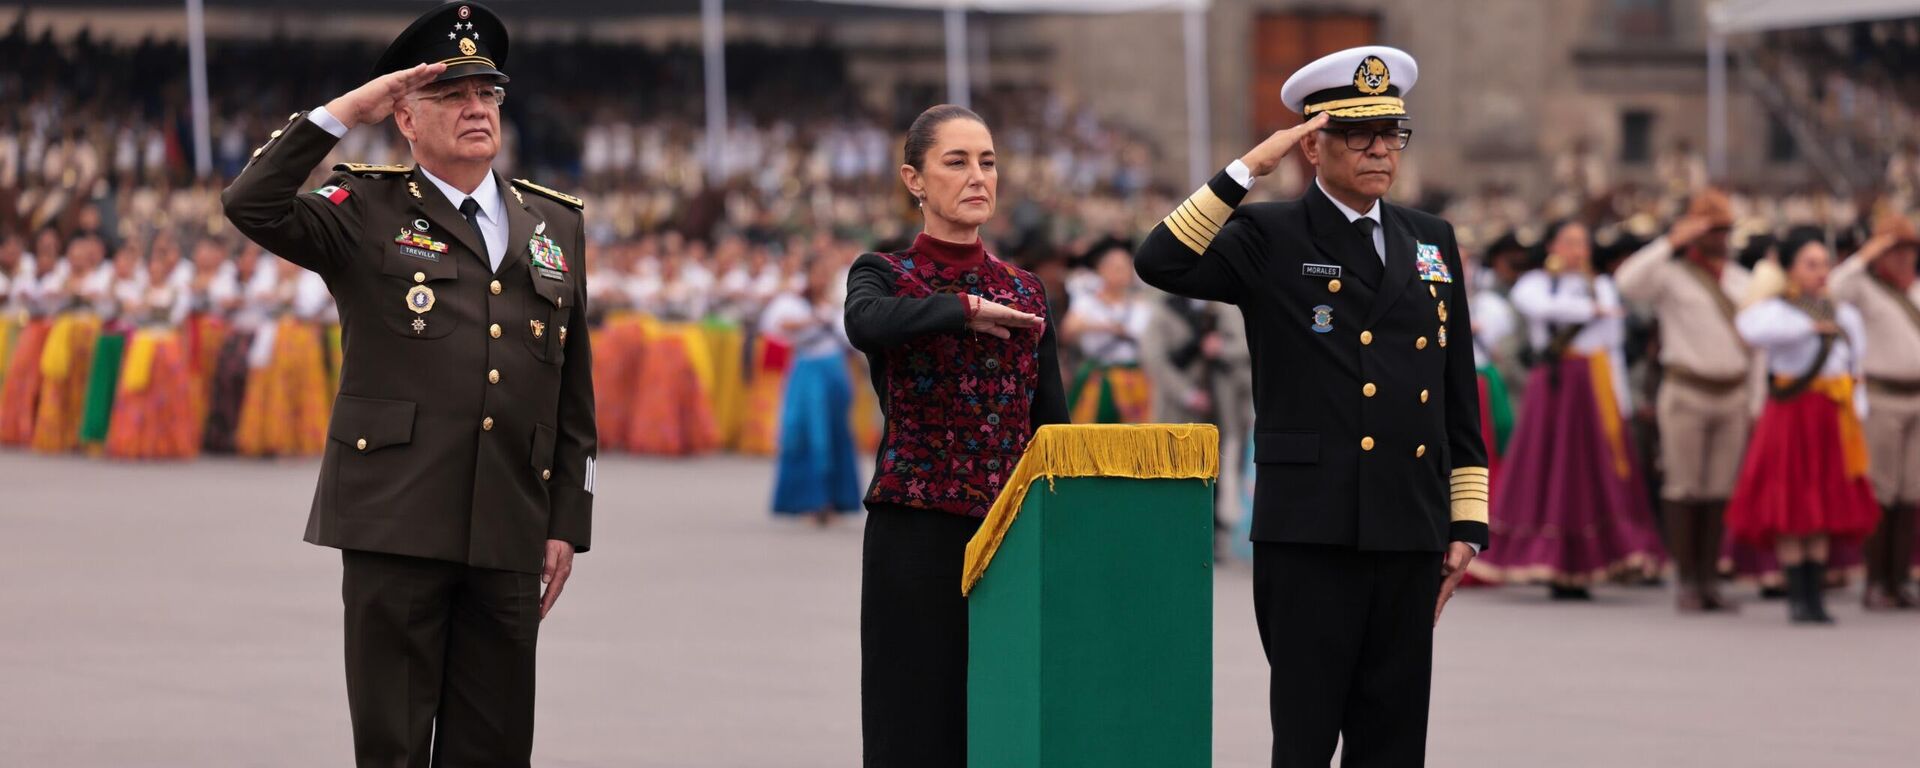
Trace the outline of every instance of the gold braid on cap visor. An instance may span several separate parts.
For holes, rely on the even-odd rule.
[[[456,65],[472,63],[479,63],[491,68],[497,68],[496,64],[490,58],[479,56],[461,56],[443,60],[437,63],[446,65],[450,67]]]
[[[1303,116],[1310,117],[1323,111],[1345,118],[1364,117],[1396,116],[1405,114],[1404,101],[1399,97],[1381,96],[1345,99],[1306,105],[1303,109]]]

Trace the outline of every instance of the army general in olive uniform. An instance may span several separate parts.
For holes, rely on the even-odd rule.
[[[348,697],[359,766],[528,765],[533,733],[535,646],[540,623],[568,578],[574,553],[589,549],[596,441],[585,305],[583,219],[579,200],[524,181],[502,179],[490,169],[499,148],[507,35],[501,20],[478,3],[440,5],[408,27],[381,58],[371,82],[310,112],[298,113],[263,146],[224,194],[225,211],[237,228],[269,251],[324,278],[340,309],[345,360],[305,540],[343,550]],[[378,124],[390,114],[410,144],[418,167],[344,165],[319,189],[300,189],[313,170],[352,126]]]

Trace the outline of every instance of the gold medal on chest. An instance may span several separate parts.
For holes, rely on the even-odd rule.
[[[427,326],[423,315],[434,308],[436,298],[434,291],[426,285],[413,285],[406,294],[406,302],[408,309],[416,314],[416,318],[412,321],[411,326],[416,334],[422,334]]]

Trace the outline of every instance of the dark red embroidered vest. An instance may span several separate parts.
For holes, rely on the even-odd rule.
[[[1039,375],[1039,345],[1044,329],[1016,331],[1006,340],[965,330],[923,335],[885,355],[886,433],[868,500],[978,517],[985,516],[1026,447],[1032,433],[1030,413]],[[943,263],[916,250],[883,255],[895,269],[895,296],[921,298],[938,293],[964,293],[1044,317],[1048,314],[1041,283],[1034,275],[989,255],[972,267]]]

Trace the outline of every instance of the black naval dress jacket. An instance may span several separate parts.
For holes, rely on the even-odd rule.
[[[497,272],[492,269],[477,231],[430,181],[405,167],[342,165],[321,190],[299,188],[338,140],[299,112],[262,147],[222,196],[227,217],[260,247],[323,277],[340,310],[344,361],[305,539],[317,545],[452,561],[477,567],[534,573],[542,571],[546,539],[565,540],[582,553],[589,549],[596,434],[586,302],[583,216],[579,200],[518,180],[507,185],[496,174],[508,220],[508,248]],[[564,261],[564,271],[535,263],[533,249],[550,265]]]
[[[1238,206],[1248,190],[1222,171],[1154,229],[1137,252],[1136,269],[1145,282],[1174,294],[1235,304],[1243,311],[1252,360],[1256,419],[1254,450],[1257,471],[1251,539],[1260,542],[1342,545],[1370,551],[1443,551],[1452,540],[1487,545],[1487,473],[1465,282],[1453,228],[1441,218],[1381,202],[1386,248],[1384,267],[1368,235],[1342,214],[1316,184],[1299,200]]]

